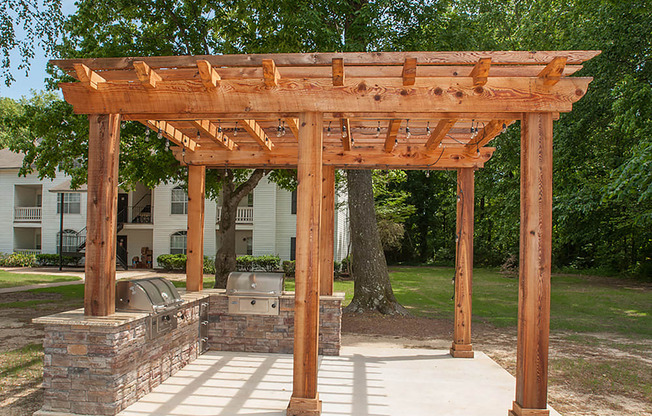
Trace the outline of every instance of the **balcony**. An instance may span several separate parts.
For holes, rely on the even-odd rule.
[[[36,248],[32,249],[14,249],[15,254],[16,253],[27,254],[31,254],[36,255],[41,254],[41,249],[37,249]]]
[[[41,222],[41,217],[42,207],[15,207],[14,220],[16,222]]]
[[[254,216],[253,211],[253,207],[238,207],[236,213],[236,224],[253,224],[253,218]],[[221,216],[222,207],[217,207],[217,217],[216,221],[219,223]]]

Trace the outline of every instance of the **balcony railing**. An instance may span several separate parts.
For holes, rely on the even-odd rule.
[[[14,249],[15,254],[16,253],[27,254],[32,254],[36,255],[41,253],[41,249]]]
[[[14,221],[41,221],[41,211],[42,211],[41,207],[15,207],[15,212]]]
[[[253,207],[238,207],[236,213],[236,224],[253,224]],[[221,217],[222,207],[217,207],[217,222],[219,223]]]

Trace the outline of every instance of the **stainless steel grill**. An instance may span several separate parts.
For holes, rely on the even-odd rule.
[[[161,277],[154,277],[117,281],[116,286],[116,311],[139,312],[149,313],[148,324],[149,332],[148,336],[151,340],[176,328],[178,323],[177,319],[184,316],[178,313],[178,308],[183,302],[177,290],[171,282]]]
[[[279,315],[279,298],[283,290],[284,278],[282,273],[242,272],[234,272],[229,274],[227,282],[228,308],[229,313],[240,314]]]

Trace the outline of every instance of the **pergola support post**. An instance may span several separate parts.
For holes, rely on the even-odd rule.
[[[85,316],[107,316],[115,313],[116,250],[118,177],[120,114],[95,114],[89,116],[88,164],[87,195],[87,232],[85,252],[85,271],[84,306]]]
[[[516,384],[516,396],[510,416],[548,416],[547,403],[548,359],[550,312],[552,218],[553,118],[551,113],[525,113],[522,119],[521,136],[521,204],[519,297],[518,306],[518,330]]]
[[[319,322],[320,220],[322,196],[322,131],[323,115],[319,113],[301,113],[299,120],[298,163],[297,224],[296,245],[294,343],[293,392],[287,410],[287,416],[315,416],[321,414],[321,404],[317,390]]]
[[[332,166],[323,166],[322,191],[322,197],[320,231],[320,295],[333,295],[334,273],[334,228],[335,180],[335,168]]]
[[[455,295],[454,299],[455,305],[453,342],[449,353],[456,358],[474,358],[471,340],[472,296],[473,250],[474,216],[474,172],[472,168],[457,169],[457,187],[456,254]]]
[[[188,291],[201,291],[203,286],[204,227],[205,178],[206,170],[206,166],[188,165],[188,204],[187,227],[187,254],[186,277],[186,287]]]

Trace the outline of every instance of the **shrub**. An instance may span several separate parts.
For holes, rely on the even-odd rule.
[[[37,262],[39,266],[58,266],[60,262],[59,254],[38,254],[35,256]],[[63,256],[63,265],[73,266],[77,266],[82,258],[77,257],[67,256]]]
[[[203,272],[207,274],[215,274],[216,270],[215,269],[215,263],[214,258],[208,257],[209,256],[204,256],[203,265]]]
[[[282,264],[282,268],[285,276],[288,277],[293,277],[295,274],[295,270],[296,262],[294,261],[283,261]]]
[[[342,269],[342,262],[336,261],[335,259],[334,264],[334,272],[335,274],[339,274]]]
[[[164,254],[157,257],[157,261],[159,265],[168,271],[185,271],[186,265],[187,256],[184,254]]]
[[[2,253],[0,256],[0,266],[7,267],[33,267],[37,265],[36,257],[34,254],[18,253],[9,253],[11,254]]]
[[[280,269],[280,257],[276,255],[253,256],[249,255],[245,255],[237,257],[236,262],[236,267],[238,271],[261,271],[272,272]]]
[[[350,255],[349,255],[343,259],[341,263],[341,273],[344,274],[351,274],[351,264],[352,260]]]

